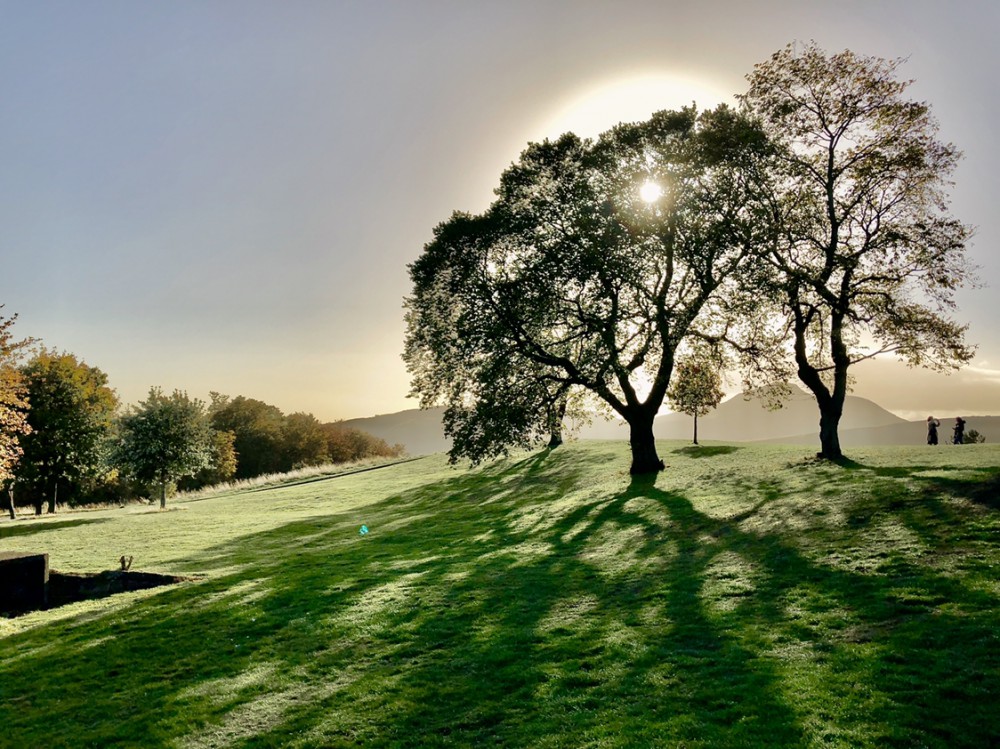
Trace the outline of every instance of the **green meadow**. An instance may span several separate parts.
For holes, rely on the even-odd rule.
[[[190,576],[191,581],[0,620],[0,747],[483,747],[987,747],[1000,745],[1000,445],[857,448],[844,466],[811,460],[803,447],[664,443],[658,447],[669,468],[654,478],[630,479],[627,444],[580,442],[471,469],[450,469],[442,455],[347,475],[170,502],[167,511],[130,507],[0,523],[0,549],[48,552],[51,567],[64,572],[114,569],[121,554],[134,556],[133,569]]]

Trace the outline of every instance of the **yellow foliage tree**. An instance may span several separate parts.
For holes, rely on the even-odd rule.
[[[31,431],[27,421],[28,404],[25,394],[25,386],[18,367],[24,349],[32,343],[31,339],[16,341],[11,330],[17,315],[8,318],[0,315],[0,484],[5,485],[11,493],[9,509],[12,519],[15,515],[11,484],[14,469],[17,465],[23,452],[19,439]]]

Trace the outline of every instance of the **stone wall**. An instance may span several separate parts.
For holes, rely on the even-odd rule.
[[[49,579],[48,554],[24,552],[0,552],[0,615],[14,615],[48,607],[47,592]]]

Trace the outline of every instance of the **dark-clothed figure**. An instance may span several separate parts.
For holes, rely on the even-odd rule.
[[[957,417],[953,433],[953,443],[958,445],[964,443],[964,434],[965,420],[960,417]]]
[[[940,426],[940,422],[932,416],[929,416],[927,420],[928,431],[927,434],[927,445],[938,445],[938,427]]]

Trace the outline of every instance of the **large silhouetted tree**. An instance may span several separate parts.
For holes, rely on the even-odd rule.
[[[973,352],[964,340],[965,327],[950,319],[954,291],[969,279],[964,251],[970,230],[949,214],[947,200],[948,179],[960,155],[952,145],[940,142],[927,104],[906,99],[907,81],[896,79],[900,62],[860,56],[848,51],[829,56],[812,43],[800,49],[790,45],[753,69],[742,103],[747,114],[758,119],[776,146],[776,157],[760,186],[776,232],[764,256],[774,269],[793,342],[794,372],[816,398],[820,413],[821,457],[842,458],[838,432],[852,363],[891,351],[911,364],[946,369],[968,362]]]
[[[502,176],[494,204],[481,216],[456,215],[438,227],[423,254],[410,268],[414,291],[408,301],[407,358],[416,392],[444,402],[450,412],[464,409],[471,413],[485,401],[491,410],[510,403],[510,415],[491,413],[468,422],[473,439],[477,427],[509,426],[508,442],[549,419],[542,407],[566,389],[585,389],[631,425],[632,474],[663,469],[654,443],[653,420],[666,395],[677,351],[692,339],[738,339],[748,272],[753,272],[752,251],[762,242],[755,232],[764,225],[747,196],[747,172],[768,146],[757,130],[737,114],[723,107],[698,116],[694,109],[657,113],[648,122],[618,126],[592,142],[568,134],[555,141],[532,144]],[[510,397],[483,400],[491,369],[502,373],[497,390]],[[651,203],[639,197],[643,184],[659,184],[664,195]]]
[[[563,423],[570,400],[570,387],[552,367],[538,363],[511,350],[504,338],[469,334],[457,335],[456,323],[472,310],[464,306],[465,296],[478,277],[473,255],[458,257],[445,253],[427,253],[411,268],[416,294],[406,302],[407,332],[403,357],[412,376],[411,394],[418,396],[423,407],[446,404],[443,420],[444,434],[453,441],[449,453],[452,463],[463,457],[475,463],[507,453],[511,447],[529,448],[547,439],[549,447],[556,447],[563,441]],[[458,213],[437,234],[442,245],[454,238],[459,244],[470,241],[487,221]]]

